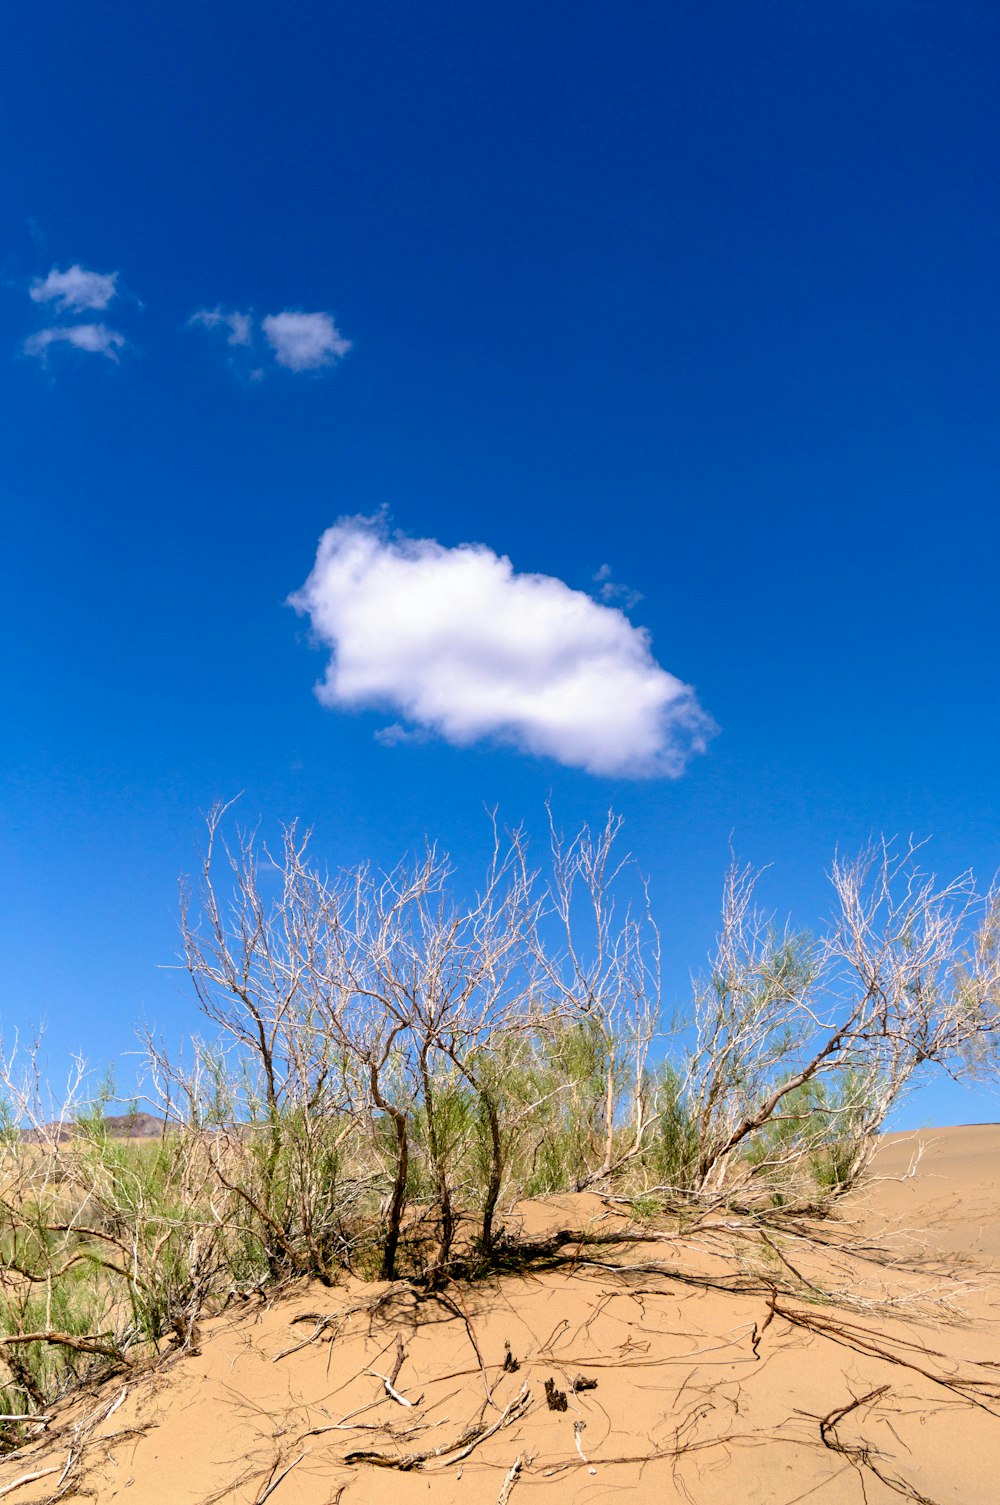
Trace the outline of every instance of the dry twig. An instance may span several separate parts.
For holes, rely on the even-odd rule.
[[[454,1441],[436,1448],[395,1457],[372,1451],[353,1451],[345,1455],[344,1462],[354,1464],[362,1463],[405,1471],[421,1468],[426,1463],[447,1457],[450,1463],[460,1461],[471,1453],[474,1448],[503,1428],[519,1419],[529,1406],[530,1393],[526,1384],[496,1421],[488,1427],[481,1421],[470,1426]]]
[[[497,1505],[506,1505],[517,1482],[521,1473],[528,1461],[527,1454],[521,1453],[514,1462],[505,1476],[499,1493]]]

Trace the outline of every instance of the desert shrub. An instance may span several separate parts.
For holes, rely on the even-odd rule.
[[[437,1227],[436,1270],[447,1269],[461,1214],[481,1212],[479,1243],[488,1257],[501,1200],[616,1182],[638,1193],[654,1185],[697,1198],[788,1197],[790,1183],[811,1177],[813,1200],[849,1186],[866,1163],[874,1132],[922,1062],[979,1058],[996,1033],[998,907],[978,897],[967,878],[940,888],[916,869],[916,852],[879,848],[831,871],[839,911],[820,938],[777,925],[755,907],[756,874],[734,867],[724,889],[722,929],[708,971],[696,985],[692,1011],[654,1066],[660,1003],[659,940],[642,883],[616,854],[617,821],[566,841],[552,827],[549,877],[531,872],[520,834],[497,844],[485,881],[471,900],[458,897],[450,865],[434,851],[383,876],[362,867],[331,882],[306,860],[306,843],[286,830],[279,860],[280,896],[265,905],[257,886],[259,855],[252,835],[221,851],[229,889],[220,895],[214,863],[222,813],[213,815],[196,919],[185,909],[185,953],[202,1010],[228,1034],[242,1084],[215,1113],[234,1146],[252,1123],[256,1135],[231,1186],[259,1240],[270,1273],[307,1268],[326,1277],[372,1239],[359,1230],[379,1199],[383,1277],[392,1278],[405,1222]],[[336,1154],[324,1159],[322,1125],[342,1124]],[[354,1232],[334,1213],[345,1201],[354,1209]]]
[[[603,1119],[608,1056],[601,1034],[587,1021],[565,1020],[556,1015],[533,1033],[534,1061],[520,1084],[522,1101],[531,1108],[525,1136],[522,1190],[527,1197],[571,1190],[586,1181],[595,1166],[603,1161],[606,1140]]]
[[[648,1148],[642,1167],[657,1185],[674,1194],[683,1194],[689,1191],[693,1183],[698,1155],[698,1139],[697,1124],[686,1096],[683,1076],[676,1067],[667,1062],[652,1076],[650,1087],[651,1096],[656,1106],[655,1126],[649,1138]]]
[[[55,1331],[80,1340],[101,1333],[109,1318],[109,1298],[83,1261],[55,1275],[49,1270],[40,1278],[47,1261],[38,1258],[34,1263],[38,1285],[22,1283],[18,1290],[8,1281],[0,1301],[0,1338],[19,1338],[28,1334]],[[109,1355],[81,1352],[65,1344],[46,1341],[20,1342],[0,1348],[8,1379],[0,1391],[0,1414],[13,1415],[33,1412],[109,1365],[112,1338],[104,1333],[109,1349]]]
[[[830,873],[837,908],[827,930],[818,938],[780,928],[755,906],[756,874],[734,867],[724,889],[723,924],[708,974],[696,987],[688,1093],[698,1123],[699,1153],[694,1188],[701,1194],[724,1196],[745,1178],[746,1166],[775,1164],[781,1179],[780,1124],[796,1123],[790,1151],[808,1158],[810,1133],[839,1144],[840,1190],[850,1184],[864,1166],[874,1135],[924,1064],[943,1063],[965,1074],[992,1060],[1000,1021],[1000,978],[996,942],[1000,919],[996,895],[978,893],[969,874],[942,886],[918,867],[918,849],[882,844],[849,863],[837,858]],[[828,1093],[849,1083],[851,1104],[835,1107],[827,1094],[811,1112],[797,1113],[793,1105],[812,1092]],[[769,1138],[779,1155],[759,1160],[759,1145]],[[843,1146],[853,1140],[855,1151],[847,1157]]]
[[[966,1075],[992,1062],[1000,1019],[1000,905],[965,878],[941,887],[917,869],[915,850],[877,849],[832,870],[836,915],[819,937],[782,927],[756,909],[754,873],[734,868],[724,888],[722,927],[707,970],[668,1040],[660,1035],[659,939],[641,878],[616,855],[617,821],[566,842],[552,829],[548,876],[531,870],[522,836],[498,837],[484,878],[470,895],[434,849],[384,875],[362,867],[331,879],[309,860],[306,840],[291,826],[274,855],[251,833],[226,844],[217,810],[197,885],[184,889],[183,957],[201,1013],[216,1033],[178,1060],[147,1035],[148,1091],[164,1125],[156,1142],[130,1142],[108,1132],[109,1082],[88,1097],[82,1063],[76,1063],[63,1104],[47,1101],[36,1048],[19,1071],[12,1056],[0,1063],[0,1407],[31,1409],[134,1346],[190,1340],[198,1313],[235,1293],[303,1274],[332,1283],[342,1270],[390,1280],[401,1273],[433,1284],[493,1264],[502,1248],[505,1213],[519,1199],[604,1185],[648,1217],[667,1204],[818,1207],[854,1184],[868,1162],[879,1126],[926,1062]]]

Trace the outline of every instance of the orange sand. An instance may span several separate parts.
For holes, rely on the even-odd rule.
[[[335,1289],[304,1285],[264,1306],[248,1301],[203,1324],[198,1349],[109,1381],[102,1389],[55,1411],[47,1435],[0,1465],[0,1501],[35,1505],[54,1496],[70,1454],[78,1455],[63,1495],[138,1505],[205,1505],[217,1501],[281,1505],[556,1505],[620,1500],[688,1505],[895,1505],[906,1499],[939,1505],[990,1505],[1000,1494],[1000,1126],[981,1126],[886,1137],[874,1167],[876,1181],[803,1239],[771,1232],[766,1246],[735,1220],[714,1220],[641,1243],[581,1249],[574,1264],[418,1299],[403,1283],[391,1289],[381,1312],[348,1311],[386,1289],[349,1280]],[[627,1226],[616,1208],[589,1194],[521,1208],[520,1222],[531,1235],[569,1226],[608,1231]],[[398,1460],[445,1448],[404,1471],[346,1459],[366,1449]],[[568,1396],[566,1411],[549,1410],[542,1387],[548,1378]],[[404,1354],[391,1398],[381,1378],[395,1368],[399,1340]],[[596,1388],[573,1392],[576,1377],[597,1381]],[[503,1372],[506,1343],[520,1368]],[[487,1433],[456,1444],[474,1426]]]

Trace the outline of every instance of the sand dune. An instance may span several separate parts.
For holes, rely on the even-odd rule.
[[[617,1206],[591,1194],[524,1206],[516,1217],[526,1235],[537,1239],[571,1227],[607,1236],[597,1245],[567,1239],[552,1264],[429,1295],[396,1285],[301,1285],[266,1304],[247,1299],[204,1323],[193,1348],[124,1375],[55,1412],[44,1436],[0,1464],[0,1498],[27,1505],[55,1497],[170,1505],[273,1501],[275,1505],[487,1505],[602,1501],[886,1505],[908,1499],[940,1505],[981,1505],[1000,1497],[1000,1126],[988,1125],[885,1138],[876,1161],[873,1182],[805,1236],[717,1217],[677,1227],[629,1224]],[[547,1405],[546,1381],[560,1408]]]

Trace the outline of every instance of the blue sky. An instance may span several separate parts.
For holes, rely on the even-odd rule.
[[[711,939],[729,840],[749,861],[772,863],[766,897],[808,924],[825,912],[828,858],[878,832],[930,835],[935,868],[999,867],[997,738],[998,202],[1000,16],[993,5],[887,0],[829,6],[788,1],[506,5],[106,4],[96,10],[59,2],[12,19],[0,60],[4,190],[0,206],[0,505],[4,508],[2,842],[3,1028],[46,1022],[53,1055],[78,1044],[99,1064],[128,1048],[140,1014],[176,1033],[196,1021],[182,978],[159,969],[176,955],[176,882],[198,851],[200,812],[241,790],[247,817],[304,817],[329,860],[390,859],[429,832],[470,860],[483,848],[483,804],[540,830],[547,796],[567,826],[616,806],[654,886],[677,1001]],[[399,702],[410,675],[361,664],[392,702],[383,711],[320,703],[313,691],[329,660],[287,600],[310,576],[324,530],[383,508],[410,545],[364,529],[379,568],[329,631],[366,644],[389,567],[482,568],[499,603],[475,665],[443,663],[447,706]],[[455,685],[505,645],[505,624],[527,620],[502,558],[552,581],[532,606],[564,628],[580,590],[624,608],[652,645],[597,610],[565,630],[663,710],[676,677],[719,728],[677,778],[677,748],[693,731],[666,718],[640,771],[606,745],[575,756],[576,714],[541,733],[533,702],[505,746],[486,736],[504,678],[477,722]],[[1000,1117],[995,1097],[933,1089],[906,1110],[912,1121]],[[429,676],[453,622],[446,616],[414,649]],[[432,736],[383,735],[418,718]]]

